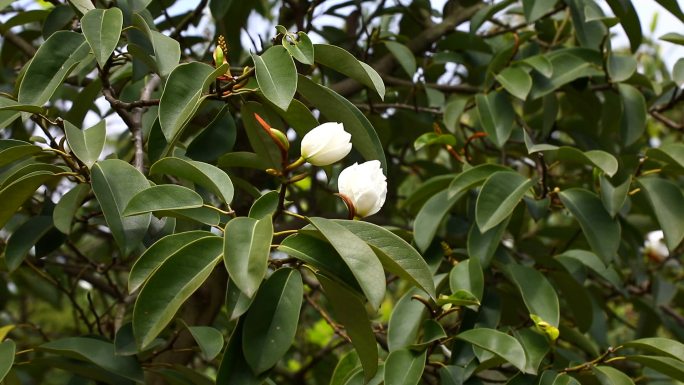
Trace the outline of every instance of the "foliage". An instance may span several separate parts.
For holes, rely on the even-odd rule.
[[[683,58],[671,68],[660,57],[659,44],[641,30],[636,0],[608,0],[605,7],[592,0],[448,0],[441,9],[427,1],[242,1],[204,0],[178,15],[168,13],[172,0],[53,0],[29,11],[24,1],[0,1],[3,11],[0,83],[0,205],[0,378],[6,384],[380,384],[619,384],[684,382],[684,293],[682,260],[684,231]],[[320,129],[302,146],[304,136],[324,122],[340,122],[346,132],[332,138]],[[253,15],[261,15],[269,26],[268,36],[253,36]],[[684,16],[676,1],[655,0],[683,23]],[[623,28],[630,47],[615,48],[610,34]],[[684,45],[679,23],[662,40]],[[344,182],[344,194],[337,194],[339,175],[349,166]],[[662,229],[664,242],[653,235]]]

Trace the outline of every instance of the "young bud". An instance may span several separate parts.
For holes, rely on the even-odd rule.
[[[329,165],[338,161],[345,157],[351,151],[352,145],[350,142],[351,135],[345,131],[342,123],[329,122],[322,124],[308,132],[303,138],[301,144],[301,156],[308,162],[317,166],[324,166]]]
[[[355,214],[359,217],[366,217],[377,213],[381,208],[385,202],[387,191],[387,184],[385,175],[383,174],[380,162],[376,160],[372,160],[361,164],[356,163],[344,169],[340,174],[338,180],[338,192],[348,198],[354,208]]]

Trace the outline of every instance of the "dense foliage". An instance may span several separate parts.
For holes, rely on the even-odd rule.
[[[0,380],[5,384],[381,384],[675,384],[684,377],[684,267],[684,143],[684,58],[672,67],[661,60],[658,41],[646,37],[635,8],[647,0],[564,0],[430,1],[202,0],[176,15],[172,0],[52,0],[27,10],[28,1],[1,0],[0,105]],[[684,45],[684,15],[676,0],[654,0],[682,22],[661,39]],[[623,29],[630,43],[628,48],[615,48],[611,35]]]

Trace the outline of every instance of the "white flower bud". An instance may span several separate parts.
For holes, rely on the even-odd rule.
[[[316,166],[324,166],[329,165],[338,161],[345,157],[351,151],[352,145],[350,141],[352,135],[345,131],[342,123],[329,122],[320,125],[307,133],[303,138],[301,144],[301,156],[308,162]]]
[[[387,185],[386,178],[382,171],[381,164],[377,159],[360,164],[356,163],[344,169],[340,174],[338,180],[338,189],[340,194],[346,196],[352,203],[354,207],[356,216],[365,217],[378,213],[385,201],[387,192]]]

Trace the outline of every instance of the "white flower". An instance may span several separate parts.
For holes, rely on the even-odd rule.
[[[329,122],[320,125],[308,132],[303,138],[301,144],[301,156],[308,162],[316,166],[324,166],[329,165],[338,161],[345,157],[351,151],[352,145],[350,141],[352,135],[345,131],[342,123]]]
[[[387,185],[386,178],[382,171],[381,164],[377,159],[360,164],[356,163],[344,169],[340,174],[338,180],[338,189],[340,194],[345,196],[353,204],[356,216],[365,217],[372,215],[378,212],[385,202],[387,191]]]

